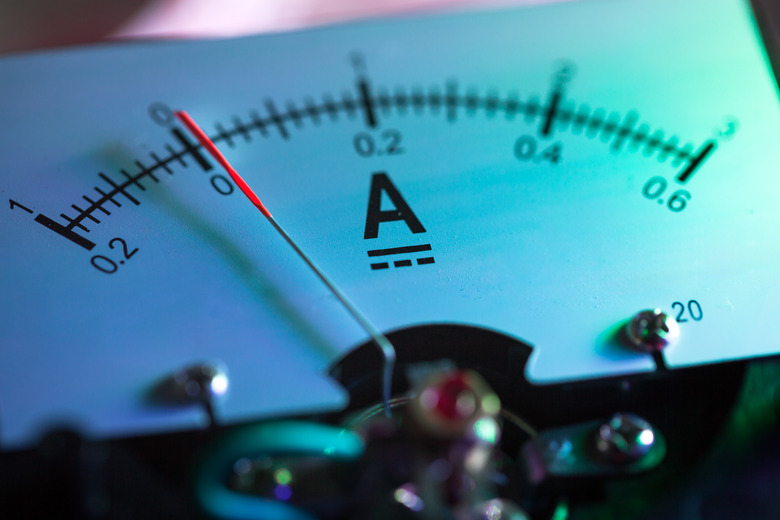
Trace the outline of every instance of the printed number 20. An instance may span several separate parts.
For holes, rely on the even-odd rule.
[[[676,321],[679,323],[684,323],[689,321],[685,314],[687,309],[687,315],[694,321],[701,321],[703,318],[703,311],[701,306],[697,300],[690,300],[687,304],[687,306],[681,302],[674,302],[671,307],[677,311]]]

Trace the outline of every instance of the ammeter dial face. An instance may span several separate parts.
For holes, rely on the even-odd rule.
[[[217,412],[226,421],[343,407],[346,393],[326,376],[327,367],[367,339],[359,327],[239,192],[227,175],[171,114],[186,108],[300,245],[382,331],[435,323],[469,325],[498,331],[534,347],[523,376],[537,385],[645,372],[777,354],[780,346],[770,331],[780,310],[776,294],[780,280],[776,167],[780,160],[780,115],[774,82],[748,3],[740,0],[570,2],[531,9],[357,25],[299,33],[224,41],[127,45],[11,57],[0,61],[3,176],[0,187],[6,206],[0,228],[3,243],[0,388],[3,438],[12,444],[27,444],[54,420],[75,423],[94,436],[185,428],[201,423],[200,410],[154,407],[146,397],[151,386],[179,368],[203,360],[219,361],[229,370],[230,390]],[[622,344],[615,332],[638,311],[661,308],[679,323],[680,338],[656,358]]]

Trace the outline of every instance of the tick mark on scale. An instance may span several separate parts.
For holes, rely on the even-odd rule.
[[[124,264],[125,263],[123,259],[122,261],[121,259],[120,264]]]

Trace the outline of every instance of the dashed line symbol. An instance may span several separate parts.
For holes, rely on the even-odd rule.
[[[405,246],[382,249],[372,250],[367,251],[368,257],[375,257],[415,253],[429,251],[433,250],[430,244],[420,244],[422,245]],[[407,258],[393,261],[392,263],[393,267],[406,267],[413,266],[416,261],[416,265],[426,265],[435,263],[434,256],[427,256],[414,259]],[[389,262],[377,262],[369,264],[372,270],[378,270],[387,269],[391,266]]]

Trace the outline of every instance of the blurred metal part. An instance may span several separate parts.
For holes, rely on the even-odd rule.
[[[649,455],[656,443],[656,434],[650,424],[643,419],[633,414],[621,413],[616,413],[607,421],[598,428],[595,438],[595,448],[604,461],[611,464],[622,465],[639,461]]]
[[[625,335],[633,346],[645,352],[659,352],[675,341],[679,336],[679,327],[675,319],[659,309],[640,311],[632,317],[626,326]]]
[[[566,477],[607,477],[641,473],[657,467],[666,455],[666,443],[664,437],[645,421],[632,414],[617,414],[608,421],[591,421],[542,431],[538,436],[526,442],[520,452],[530,481],[536,485],[549,478]],[[634,447],[634,440],[626,440],[633,433],[637,433],[636,443],[647,442],[648,446]]]
[[[216,425],[216,420],[214,408],[216,403],[225,398],[229,389],[230,381],[226,367],[220,362],[202,362],[187,366],[176,371],[159,381],[149,392],[149,398],[153,403],[174,406],[200,405],[204,408],[211,425]]]
[[[492,499],[478,505],[472,512],[473,515],[467,520],[531,520],[525,511],[520,508],[517,504],[505,499]]]
[[[478,439],[494,444],[498,441],[498,427],[495,423],[501,408],[500,400],[496,394],[476,372],[469,370],[438,373],[425,380],[414,392],[414,397],[409,404],[409,413],[418,426],[434,437],[451,438],[471,438],[475,435]]]

